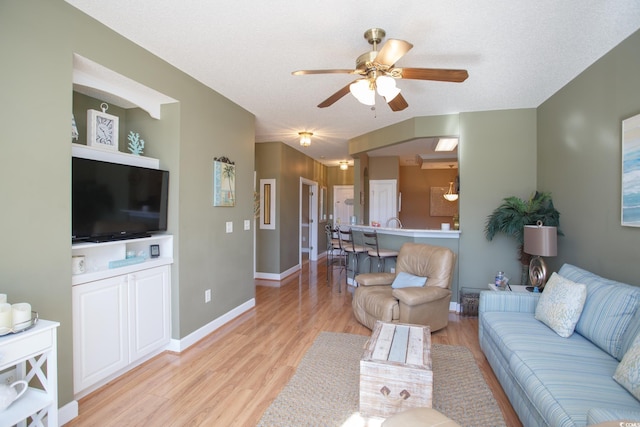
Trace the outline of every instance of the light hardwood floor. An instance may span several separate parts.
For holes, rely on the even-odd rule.
[[[327,285],[325,263],[306,262],[302,270],[280,282],[256,280],[256,307],[228,323],[180,354],[164,352],[79,401],[79,416],[66,426],[255,426],[263,413],[294,373],[297,365],[320,331],[329,331],[368,335],[371,331],[357,322],[352,313],[350,293],[344,291],[344,273],[340,276],[343,291],[338,293],[338,275],[334,273],[331,286]],[[432,342],[466,346],[471,350],[504,415],[506,426],[517,427],[521,425],[478,345],[477,318],[460,316],[451,312],[449,326],[432,334]]]

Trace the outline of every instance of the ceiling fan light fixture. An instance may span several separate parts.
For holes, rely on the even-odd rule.
[[[311,136],[313,136],[313,133],[309,132],[299,132],[300,140],[300,144],[302,147],[306,147],[310,146],[311,142]]]
[[[350,85],[349,89],[353,96],[362,104],[371,106],[375,105],[375,92],[370,86],[370,82],[366,79],[360,79]]]
[[[376,86],[378,94],[385,98],[386,102],[390,102],[392,100],[400,93],[400,89],[396,88],[396,82],[394,78],[386,75],[381,75],[376,78]]]

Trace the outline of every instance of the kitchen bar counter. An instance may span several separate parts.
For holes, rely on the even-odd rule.
[[[364,225],[351,225],[351,230],[362,231],[367,231],[367,232],[375,230],[378,234],[382,234],[400,236],[415,238],[427,238],[450,239],[459,239],[461,231],[457,230],[424,229],[410,229],[398,228],[376,227]]]

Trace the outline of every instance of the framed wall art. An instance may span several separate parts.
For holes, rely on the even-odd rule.
[[[276,196],[276,179],[260,179],[260,229],[275,229],[275,216],[276,204],[275,200]]]
[[[87,110],[87,145],[93,147],[115,151],[118,151],[119,117],[106,113],[108,106],[106,103],[101,103],[101,111],[91,109]]]
[[[621,195],[621,224],[625,226],[640,227],[640,114],[622,121],[622,171],[621,184],[622,188]]]
[[[231,207],[235,206],[235,164],[226,157],[219,158],[214,158],[213,167],[213,206]]]

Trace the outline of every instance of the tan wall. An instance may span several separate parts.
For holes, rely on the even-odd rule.
[[[400,192],[402,196],[402,208],[399,217],[402,222],[404,228],[411,229],[441,229],[441,223],[448,223],[452,224],[452,216],[431,216],[431,198],[430,191],[431,187],[444,187],[448,188],[449,182],[453,182],[457,174],[457,169],[448,170],[438,169],[422,169],[416,166],[402,166],[400,169]],[[457,213],[458,201],[453,202],[446,202],[454,206]]]

